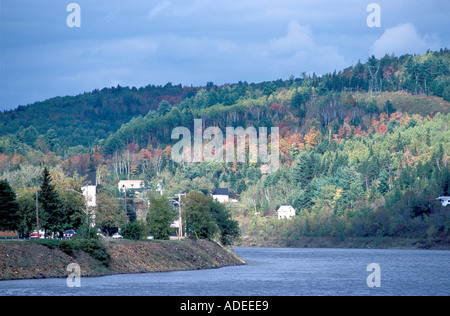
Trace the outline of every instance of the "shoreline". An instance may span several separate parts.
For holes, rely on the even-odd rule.
[[[256,247],[279,248],[335,248],[358,249],[403,249],[434,250],[450,250],[450,242],[441,240],[433,241],[426,240],[419,238],[380,237],[347,237],[343,238],[335,237],[326,237],[304,236],[294,239],[290,239],[274,237],[263,237],[243,236],[236,247]]]
[[[105,245],[111,259],[107,267],[83,251],[78,251],[70,256],[56,247],[51,248],[35,242],[19,241],[0,241],[0,281],[13,280],[56,278],[66,278],[69,274],[66,269],[69,264],[76,263],[81,266],[81,277],[98,277],[112,275],[183,271],[213,269],[229,266],[246,265],[245,260],[241,258],[229,247],[224,247],[212,241],[202,240],[160,241],[134,241],[124,240],[114,241],[108,240],[101,243]],[[426,250],[450,250],[450,243],[446,242],[425,243],[423,239],[416,238],[368,237],[349,237],[345,238],[329,237],[301,237],[294,240],[271,237],[263,238],[257,238],[249,236],[243,236],[240,242],[232,247],[269,248],[286,248],[371,249]]]
[[[78,264],[81,269],[81,277],[98,277],[112,275],[195,270],[212,269],[228,266],[245,265],[245,261],[237,255],[230,249],[225,248],[214,242],[203,240],[161,241],[137,241],[121,240],[119,241],[102,241],[110,256],[110,261],[107,266],[81,250],[69,255],[57,247],[52,248],[33,242],[0,242],[0,281],[7,280],[39,279],[50,278],[65,278],[71,273],[67,271],[67,266],[72,263]]]

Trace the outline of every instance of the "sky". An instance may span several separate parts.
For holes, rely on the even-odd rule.
[[[227,83],[268,81],[315,73],[319,75],[341,70],[360,61],[365,62],[371,54],[379,58],[387,54],[421,54],[430,49],[450,48],[450,1],[446,0],[269,0],[107,0],[0,0],[0,111],[58,96],[74,95],[113,86],[145,87],[150,84],[163,85],[167,83],[200,86],[210,82],[220,85]],[[370,14],[379,12],[380,27],[369,27],[367,21]],[[370,12],[366,9],[371,2],[379,5],[379,10]],[[67,10],[70,3],[78,4],[80,11]],[[79,22],[79,27],[70,27],[71,22]],[[371,22],[379,19],[370,17]]]

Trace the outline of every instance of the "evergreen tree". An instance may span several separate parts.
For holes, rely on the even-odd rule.
[[[448,167],[446,168],[442,168],[438,181],[438,185],[440,192],[437,194],[444,196],[450,196],[450,168]]]
[[[299,117],[300,121],[305,117],[306,113],[306,107],[305,105],[308,100],[310,97],[309,93],[305,92],[296,92],[293,97],[291,101],[291,106],[294,111],[297,115]]]
[[[161,113],[159,114],[164,115],[170,111],[171,105],[167,100],[162,100],[159,105],[158,108],[158,113]]]
[[[14,192],[10,186],[7,180],[1,180],[0,183],[0,230],[12,231],[16,230],[19,226],[21,219],[19,213],[19,206],[16,200],[16,196]]]
[[[383,169],[380,173],[380,175],[378,179],[378,191],[381,195],[385,196],[384,195],[389,192],[389,175],[387,170],[385,169]]]
[[[42,227],[47,231],[55,233],[62,233],[63,229],[63,215],[64,215],[60,206],[60,200],[57,192],[54,185],[50,182],[52,182],[51,176],[47,168],[44,168],[43,175],[43,182],[40,189],[39,197],[39,201],[42,207],[40,214],[43,221]]]
[[[134,202],[134,198],[135,194],[134,190],[126,190],[126,203],[125,201],[126,209],[126,213],[127,217],[130,222],[135,222],[137,218],[136,211],[136,206]]]
[[[300,154],[296,162],[293,172],[293,180],[300,184],[304,188],[314,177],[318,173],[320,166],[320,156],[312,152],[305,152]]]
[[[384,112],[389,116],[393,113],[397,111],[397,110],[393,105],[390,100],[387,100],[383,109]]]

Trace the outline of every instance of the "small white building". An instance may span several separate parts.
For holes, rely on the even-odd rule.
[[[142,180],[123,180],[118,183],[118,189],[121,190],[128,190],[132,189],[136,190],[143,189],[144,187],[144,181]]]
[[[87,201],[87,206],[89,214],[91,217],[92,222],[91,223],[91,227],[95,227],[95,216],[96,218],[95,209],[96,205],[97,207],[96,200],[97,176],[95,171],[91,172],[87,173],[86,185],[81,188],[82,192],[85,197]]]
[[[88,207],[96,207],[96,186],[91,185],[87,185],[87,186],[82,187],[82,192],[88,202],[87,203]]]
[[[215,200],[221,203],[225,203],[229,202],[229,192],[228,188],[218,188],[214,190],[212,195],[214,200]]]
[[[278,214],[278,219],[282,219],[284,218],[289,219],[293,218],[296,214],[296,212],[294,208],[290,205],[288,206],[280,206],[280,207],[277,212]]]
[[[88,207],[95,207],[97,206],[96,201],[96,194],[97,180],[96,173],[95,171],[93,172],[88,172],[87,174],[86,185],[81,188],[83,194],[87,200],[87,203]]]
[[[441,202],[442,206],[446,206],[450,205],[450,196],[442,196],[444,197],[440,197],[435,200],[439,200]]]

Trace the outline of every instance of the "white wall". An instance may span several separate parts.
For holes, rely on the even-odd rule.
[[[90,207],[96,207],[96,186],[84,186],[86,187],[82,187],[82,191],[85,197],[87,193],[88,205]]]

